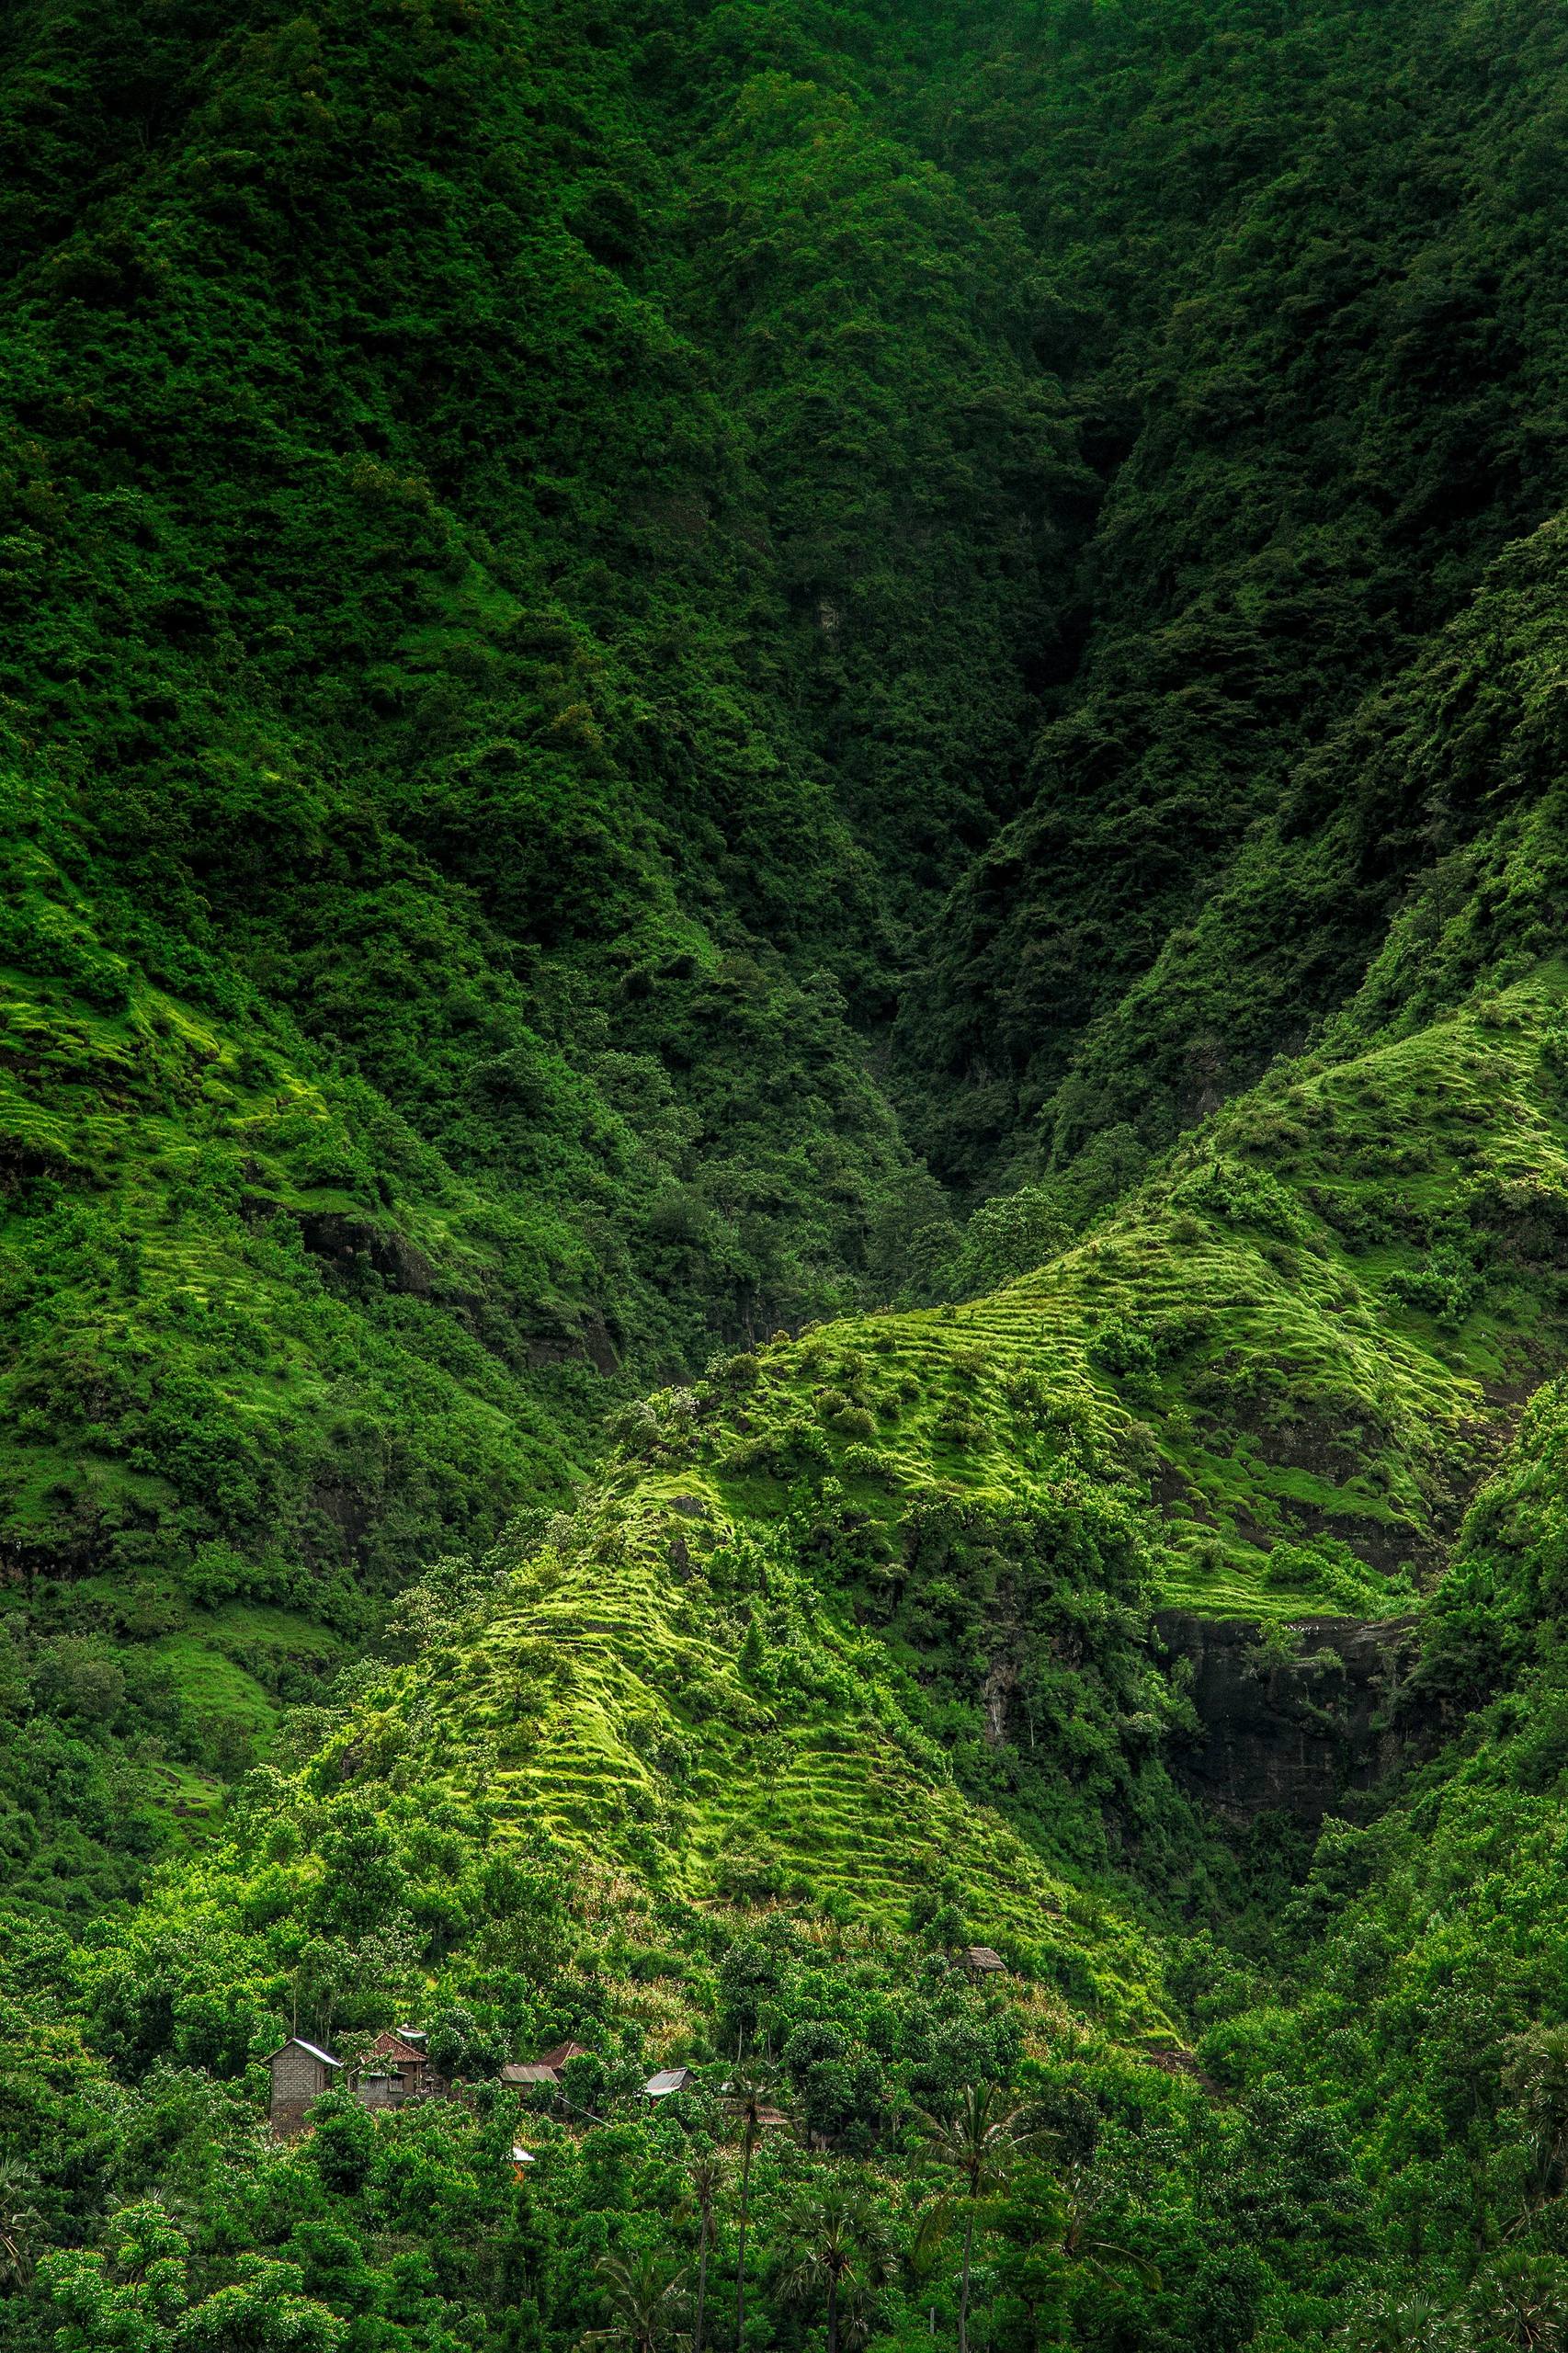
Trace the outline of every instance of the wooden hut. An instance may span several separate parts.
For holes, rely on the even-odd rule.
[[[286,2141],[296,2137],[304,2130],[306,2112],[313,2100],[331,2086],[343,2063],[328,2052],[295,2035],[268,2056],[270,2076],[269,2123],[276,2139]]]
[[[981,1945],[973,1945],[964,1949],[963,1966],[971,1976],[977,1981],[986,1976],[1006,1973],[1006,1964],[999,1954],[992,1948]]]

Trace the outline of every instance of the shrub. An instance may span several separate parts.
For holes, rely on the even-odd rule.
[[[1115,1381],[1135,1383],[1151,1382],[1157,1373],[1157,1355],[1149,1336],[1120,1314],[1108,1317],[1091,1339],[1087,1352],[1089,1363]]]

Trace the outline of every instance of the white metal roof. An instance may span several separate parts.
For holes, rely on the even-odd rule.
[[[330,2067],[340,2068],[343,2063],[317,2046],[298,2036],[292,2036],[268,2056],[275,2058],[290,2048],[299,2048]]]
[[[690,2070],[683,2066],[661,2071],[653,2075],[643,2086],[644,2097],[658,2097],[680,2091],[689,2079]]]

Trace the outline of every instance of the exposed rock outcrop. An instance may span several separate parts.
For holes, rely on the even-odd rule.
[[[1391,1724],[1391,1703],[1413,1665],[1416,1638],[1413,1618],[1373,1622],[1335,1617],[1305,1617],[1279,1630],[1251,1621],[1210,1620],[1185,1610],[1160,1611],[1155,1623],[1174,1670],[1187,1661],[1199,1733],[1173,1760],[1193,1792],[1225,1811],[1246,1816],[1278,1809],[1306,1821],[1318,1821],[1351,1790],[1367,1787],[1393,1764],[1420,1726],[1402,1709],[1398,1732]]]

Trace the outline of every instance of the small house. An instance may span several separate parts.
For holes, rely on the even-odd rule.
[[[341,2073],[342,2063],[333,2055],[298,2036],[293,2036],[269,2056],[267,2063],[270,2074],[269,2122],[275,2138],[287,2141],[297,2137],[304,2129],[306,2112],[315,2098],[331,2087],[336,2075]]]
[[[642,2086],[642,2096],[651,2101],[657,2101],[686,2091],[695,2081],[691,2069],[684,2065],[656,2072]]]
[[[431,2066],[424,2047],[426,2038],[421,2033],[416,2040],[407,2033],[384,2030],[366,2052],[359,2072],[358,2089],[361,2102],[368,2107],[400,2107],[420,2099],[451,2097],[451,2084]]]
[[[533,2062],[509,2063],[502,2067],[500,2080],[508,2086],[525,2087],[551,2085],[559,2086],[562,2080],[566,2065],[574,2059],[590,2055],[585,2047],[574,2041],[568,2040],[545,2052]]]
[[[514,2178],[520,2181],[526,2178],[528,2169],[536,2165],[537,2159],[531,2152],[517,2144],[513,2144],[511,2154]]]
[[[992,1948],[981,1945],[974,1945],[964,1949],[963,1966],[971,1977],[977,1980],[991,1975],[1006,1973],[1006,1964],[1000,1955]]]
[[[590,2055],[586,2047],[574,2040],[567,2040],[542,2054],[538,2063],[551,2070],[558,2078],[562,2075],[566,2067],[573,2060]]]

